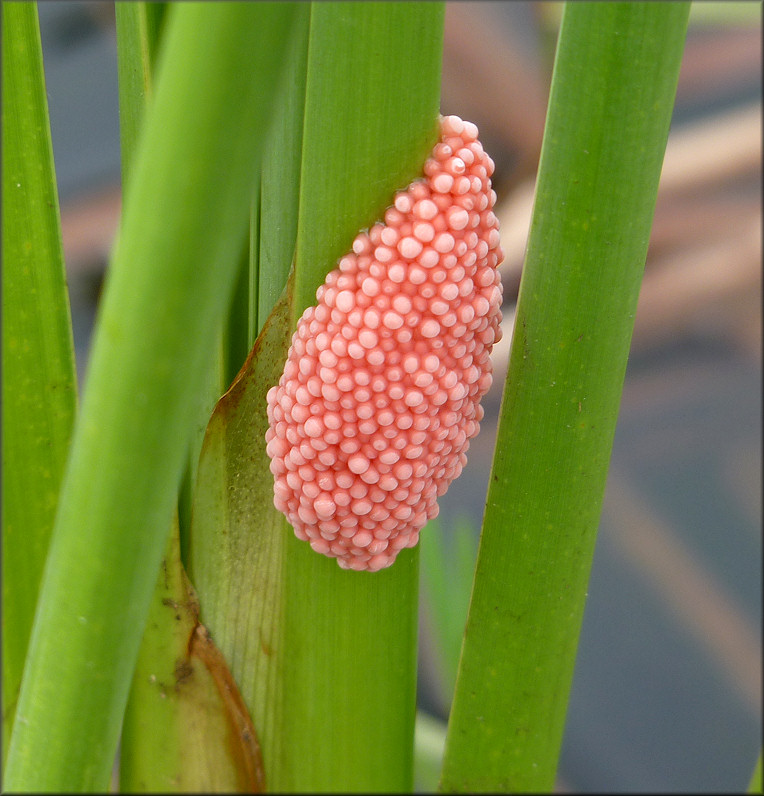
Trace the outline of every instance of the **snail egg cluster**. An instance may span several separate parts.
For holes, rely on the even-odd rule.
[[[440,139],[424,166],[424,177],[397,194],[383,221],[362,232],[316,293],[317,304],[307,309],[299,321],[279,383],[267,394],[267,451],[275,478],[274,504],[291,522],[296,536],[346,569],[375,571],[392,565],[400,549],[416,546],[421,528],[438,513],[437,500],[464,468],[469,441],[477,435],[483,414],[479,401],[492,384],[490,349],[500,338],[502,288],[497,266],[502,259],[491,179],[494,164],[478,142],[476,125],[449,115],[440,119]]]

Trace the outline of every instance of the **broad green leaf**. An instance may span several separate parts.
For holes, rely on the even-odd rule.
[[[171,6],[157,69],[156,92],[148,110],[130,175],[121,228],[97,324],[82,407],[66,472],[28,654],[6,771],[6,790],[105,790],[108,784],[130,681],[177,498],[179,482],[190,439],[194,402],[231,294],[248,217],[247,211],[273,92],[293,11],[291,5],[275,3],[183,3]]]
[[[594,3],[576,2],[564,7],[537,184],[534,212],[520,294],[467,627],[448,732],[441,787],[444,791],[479,792],[549,791],[553,787],[588,580],[642,274],[684,42],[689,3]]]
[[[123,725],[120,759],[120,787],[123,792],[236,792],[259,793],[265,790],[262,760],[256,734],[247,710],[222,655],[199,620],[199,603],[181,565],[177,523],[174,523],[152,601]]]
[[[57,191],[54,172],[37,11],[33,2],[2,4],[2,85],[3,93],[2,136],[3,385],[2,389],[3,459],[2,543],[3,609],[3,757],[5,761],[42,573],[53,525],[76,408],[76,379],[68,297],[66,288]]]

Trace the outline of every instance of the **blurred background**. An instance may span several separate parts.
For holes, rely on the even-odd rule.
[[[557,786],[559,792],[740,792],[747,786],[762,740],[762,376],[761,215],[762,77],[761,4],[757,2],[694,2],[625,385],[574,678]],[[504,338],[494,351],[495,383],[485,400],[486,418],[469,452],[469,466],[441,500],[441,525],[446,535],[459,524],[480,528],[530,214],[561,4],[540,2],[452,2],[447,5],[441,110],[477,122],[484,146],[496,162],[495,184],[504,251]],[[61,1],[39,4],[39,10],[79,377],[83,376],[97,301],[121,209],[116,54],[113,3]],[[446,719],[448,707],[426,610],[421,625],[420,707]]]

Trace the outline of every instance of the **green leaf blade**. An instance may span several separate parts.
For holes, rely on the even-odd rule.
[[[483,530],[440,787],[446,791],[549,791],[553,786],[588,579],[642,273],[684,41],[689,3],[570,3],[564,11],[541,158],[533,219],[519,299]]]
[[[3,397],[3,511],[3,760],[7,752],[42,573],[54,519],[76,408],[76,379],[73,344],[45,88],[37,11],[34,3],[3,4],[3,199],[2,204],[3,248]]]

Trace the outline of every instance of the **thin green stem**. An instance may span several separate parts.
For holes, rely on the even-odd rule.
[[[162,25],[166,15],[166,4],[161,2],[136,2],[115,3],[116,31],[117,37],[121,164],[123,185],[127,185],[127,178],[135,151],[146,104],[152,95],[154,72],[159,46]]]
[[[7,752],[42,573],[53,525],[76,408],[76,379],[72,334],[65,277],[57,190],[54,172],[37,11],[34,3],[14,3],[2,5],[2,78],[3,100],[2,133],[3,167],[2,199],[3,377],[2,400],[3,444],[2,556],[3,594],[3,760]]]

